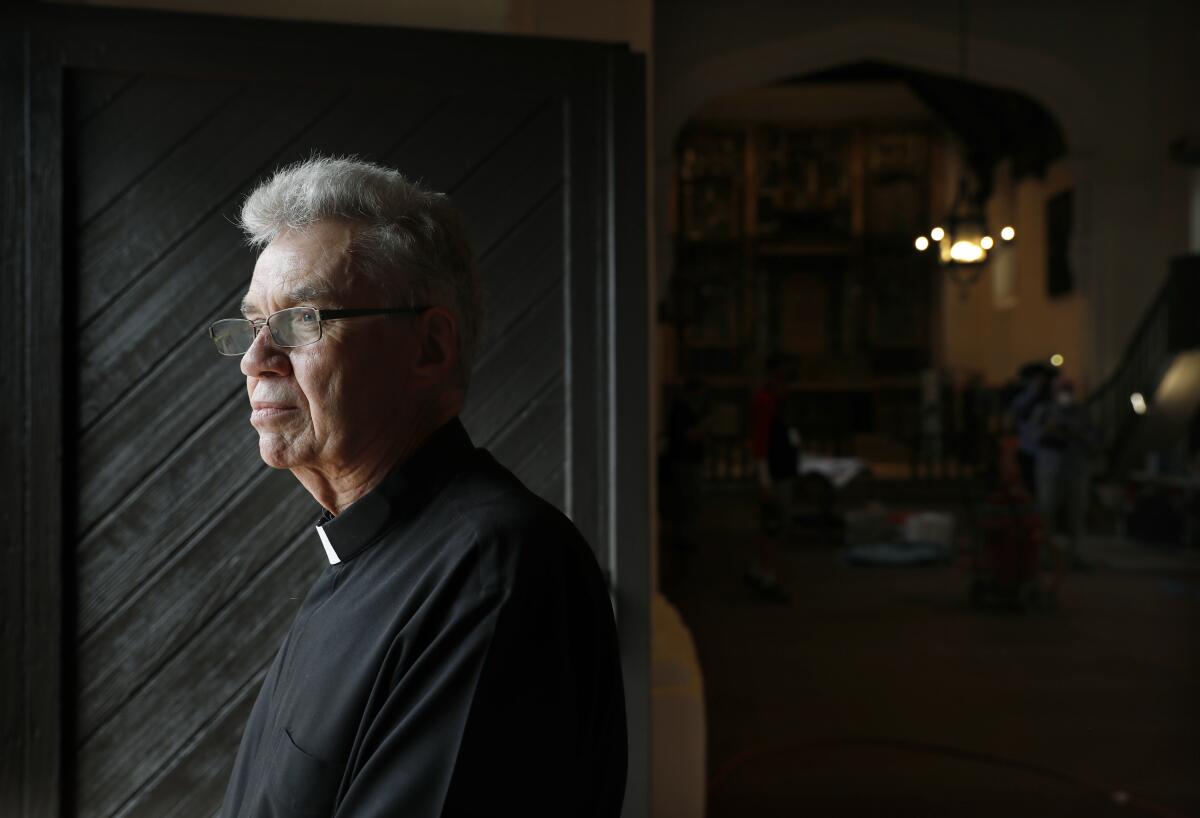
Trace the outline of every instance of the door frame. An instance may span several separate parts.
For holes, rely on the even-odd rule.
[[[564,95],[569,145],[567,174],[572,193],[567,260],[569,362],[572,376],[568,384],[567,510],[596,549],[611,589],[621,642],[629,733],[629,772],[624,815],[639,818],[649,812],[650,639],[649,368],[646,243],[644,58],[624,46],[499,35],[28,4],[0,12],[0,251],[0,394],[0,480],[6,502],[0,505],[0,615],[0,729],[5,737],[0,765],[0,802],[23,818],[74,814],[74,674],[73,409],[78,397],[72,372],[73,277],[65,262],[65,75],[72,68],[282,80],[319,52],[332,82],[395,72],[388,52],[464,55],[433,81],[451,89],[495,86]]]

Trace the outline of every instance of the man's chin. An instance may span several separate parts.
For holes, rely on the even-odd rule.
[[[275,435],[265,435],[260,435],[259,448],[261,458],[266,465],[275,469],[289,469],[294,467],[298,461],[295,452],[286,442],[281,440]]]

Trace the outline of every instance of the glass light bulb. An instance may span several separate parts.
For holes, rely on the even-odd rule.
[[[1011,226],[1006,226],[1002,228],[1000,235],[1004,241],[1012,241],[1015,237],[1015,229]]]
[[[950,250],[951,259],[960,263],[973,263],[982,261],[986,254],[984,250],[977,244],[967,241],[959,241],[954,243]]]
[[[931,230],[930,234],[930,238],[934,241],[941,241],[945,236],[945,231],[940,227],[936,227]]]
[[[917,250],[922,251],[926,250],[929,246],[929,239],[924,236],[920,236],[916,238],[914,243]]]
[[[991,236],[986,235],[981,238],[980,242],[980,246],[985,250],[989,250],[994,246],[994,242]]]

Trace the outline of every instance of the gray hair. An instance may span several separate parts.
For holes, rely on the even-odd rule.
[[[357,226],[350,248],[353,265],[380,285],[384,291],[410,305],[437,305],[449,308],[457,318],[462,383],[465,387],[483,332],[484,311],[481,285],[463,221],[444,194],[431,191],[405,178],[400,172],[351,157],[339,158],[316,156],[280,169],[245,198],[239,221],[251,244],[261,249],[285,230],[302,230],[317,222],[330,219],[345,220]]]

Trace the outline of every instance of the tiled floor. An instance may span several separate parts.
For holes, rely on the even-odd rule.
[[[832,544],[790,545],[781,554],[782,574],[793,600],[784,606],[756,599],[741,577],[757,520],[752,500],[736,494],[707,498],[694,551],[664,547],[661,563],[662,588],[694,633],[705,679],[709,728],[710,818],[730,816],[1200,816],[1200,555],[1110,542],[1091,543],[1093,557],[1109,566],[1069,577],[1056,610],[1023,613],[973,609],[968,603],[969,562],[907,569],[856,568],[843,563]]]

